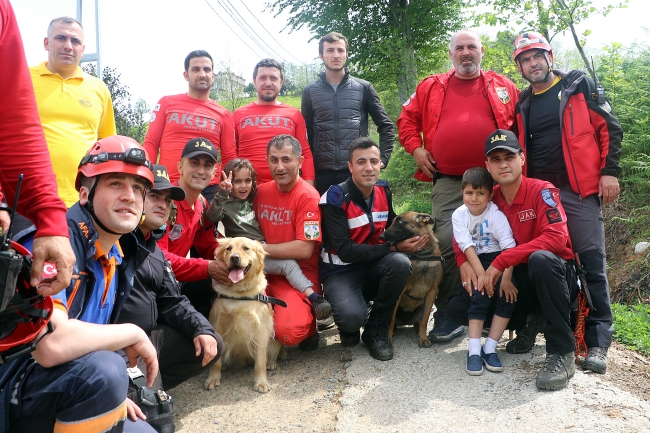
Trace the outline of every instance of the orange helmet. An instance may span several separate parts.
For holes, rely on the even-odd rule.
[[[10,249],[5,252],[22,261],[22,267],[15,281],[10,278],[5,278],[4,284],[12,283],[8,291],[6,288],[3,294],[2,304],[7,306],[0,313],[0,358],[5,362],[23,354],[28,353],[34,349],[37,342],[32,343],[43,329],[47,326],[50,333],[53,329],[49,324],[54,306],[52,298],[48,297],[44,298],[39,295],[34,288],[29,285],[31,266],[31,253],[20,244],[11,242]],[[55,274],[54,265],[50,265],[49,277]],[[7,296],[12,296],[7,303]]]
[[[80,162],[75,183],[75,187],[79,192],[81,184],[81,173],[87,177],[93,177],[109,173],[124,173],[139,176],[148,181],[149,186],[153,185],[154,180],[153,167],[145,150],[139,143],[131,138],[123,136],[116,135],[101,139],[94,144]]]
[[[513,60],[517,61],[516,60],[517,56],[523,52],[534,49],[541,49],[546,51],[552,54],[552,49],[549,43],[546,39],[542,34],[538,32],[531,31],[523,33],[516,38],[514,44]]]

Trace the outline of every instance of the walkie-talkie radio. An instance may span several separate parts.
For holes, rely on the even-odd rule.
[[[595,92],[592,93],[592,97],[593,101],[597,103],[600,106],[607,104],[607,100],[604,88],[600,84],[596,75],[594,66],[593,57],[591,57],[592,69],[594,72],[594,79],[596,87]]]

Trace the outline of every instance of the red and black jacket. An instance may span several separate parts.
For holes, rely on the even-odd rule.
[[[617,119],[608,104],[598,105],[593,99],[596,84],[581,71],[573,71],[566,73],[555,69],[553,73],[561,78],[560,126],[562,137],[563,154],[569,181],[573,191],[583,197],[598,193],[600,177],[606,175],[618,177],[621,173],[620,159],[623,133]],[[521,93],[516,110],[520,144],[525,148],[530,145],[530,137],[528,131],[528,124],[533,90],[529,87]]]
[[[321,254],[319,262],[321,282],[331,274],[355,269],[368,264],[390,253],[390,247],[378,238],[392,222],[395,216],[392,206],[392,195],[387,182],[382,180],[378,181],[373,190],[369,209],[362,194],[350,178],[346,182],[331,186],[321,198],[320,204],[322,213],[323,239]]]

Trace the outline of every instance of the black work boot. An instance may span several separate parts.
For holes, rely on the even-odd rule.
[[[573,352],[565,354],[547,354],[544,365],[536,377],[536,385],[538,389],[549,390],[559,390],[566,387],[570,378],[574,376],[575,372],[575,356]]]
[[[535,341],[537,335],[543,331],[546,325],[546,321],[543,312],[539,311],[528,314],[525,326],[520,330],[516,330],[516,339],[509,341],[506,345],[506,352],[513,354],[521,354],[529,352],[533,348]]]
[[[391,360],[393,357],[393,347],[388,338],[388,323],[379,323],[369,320],[361,337],[366,346],[368,347],[370,355],[377,360],[384,361]]]
[[[607,359],[608,347],[592,347],[588,349],[588,353],[585,360],[583,364],[583,369],[592,371],[601,374],[605,374],[607,367]]]

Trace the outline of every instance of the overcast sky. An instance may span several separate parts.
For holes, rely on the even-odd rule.
[[[292,33],[281,31],[286,23],[286,17],[274,18],[272,13],[265,10],[266,0],[186,0],[182,2],[165,0],[99,0],[102,65],[114,67],[121,75],[121,82],[129,86],[132,96],[142,98],[152,107],[162,95],[185,93],[187,85],[182,76],[184,58],[192,50],[205,49],[213,56],[216,70],[222,61],[230,65],[231,69],[250,81],[255,63],[262,58],[270,57],[295,63],[311,63],[318,59],[318,46],[316,41],[308,42],[310,35],[306,30]],[[35,65],[48,58],[42,44],[51,18],[65,15],[76,17],[77,0],[10,0],[15,11],[25,46],[28,64]],[[580,30],[588,28],[593,32],[588,39],[588,46],[595,47],[611,42],[629,43],[648,39],[649,35],[641,26],[648,26],[646,17],[650,15],[650,3],[646,0],[631,0],[628,8],[612,12],[607,18],[597,17],[590,19]],[[93,53],[96,49],[94,15],[94,0],[83,0],[83,22],[85,30],[86,53]],[[224,5],[234,16],[249,23],[256,34],[272,47],[264,50],[252,41],[225,10]],[[570,39],[566,39],[565,47],[571,45]]]

